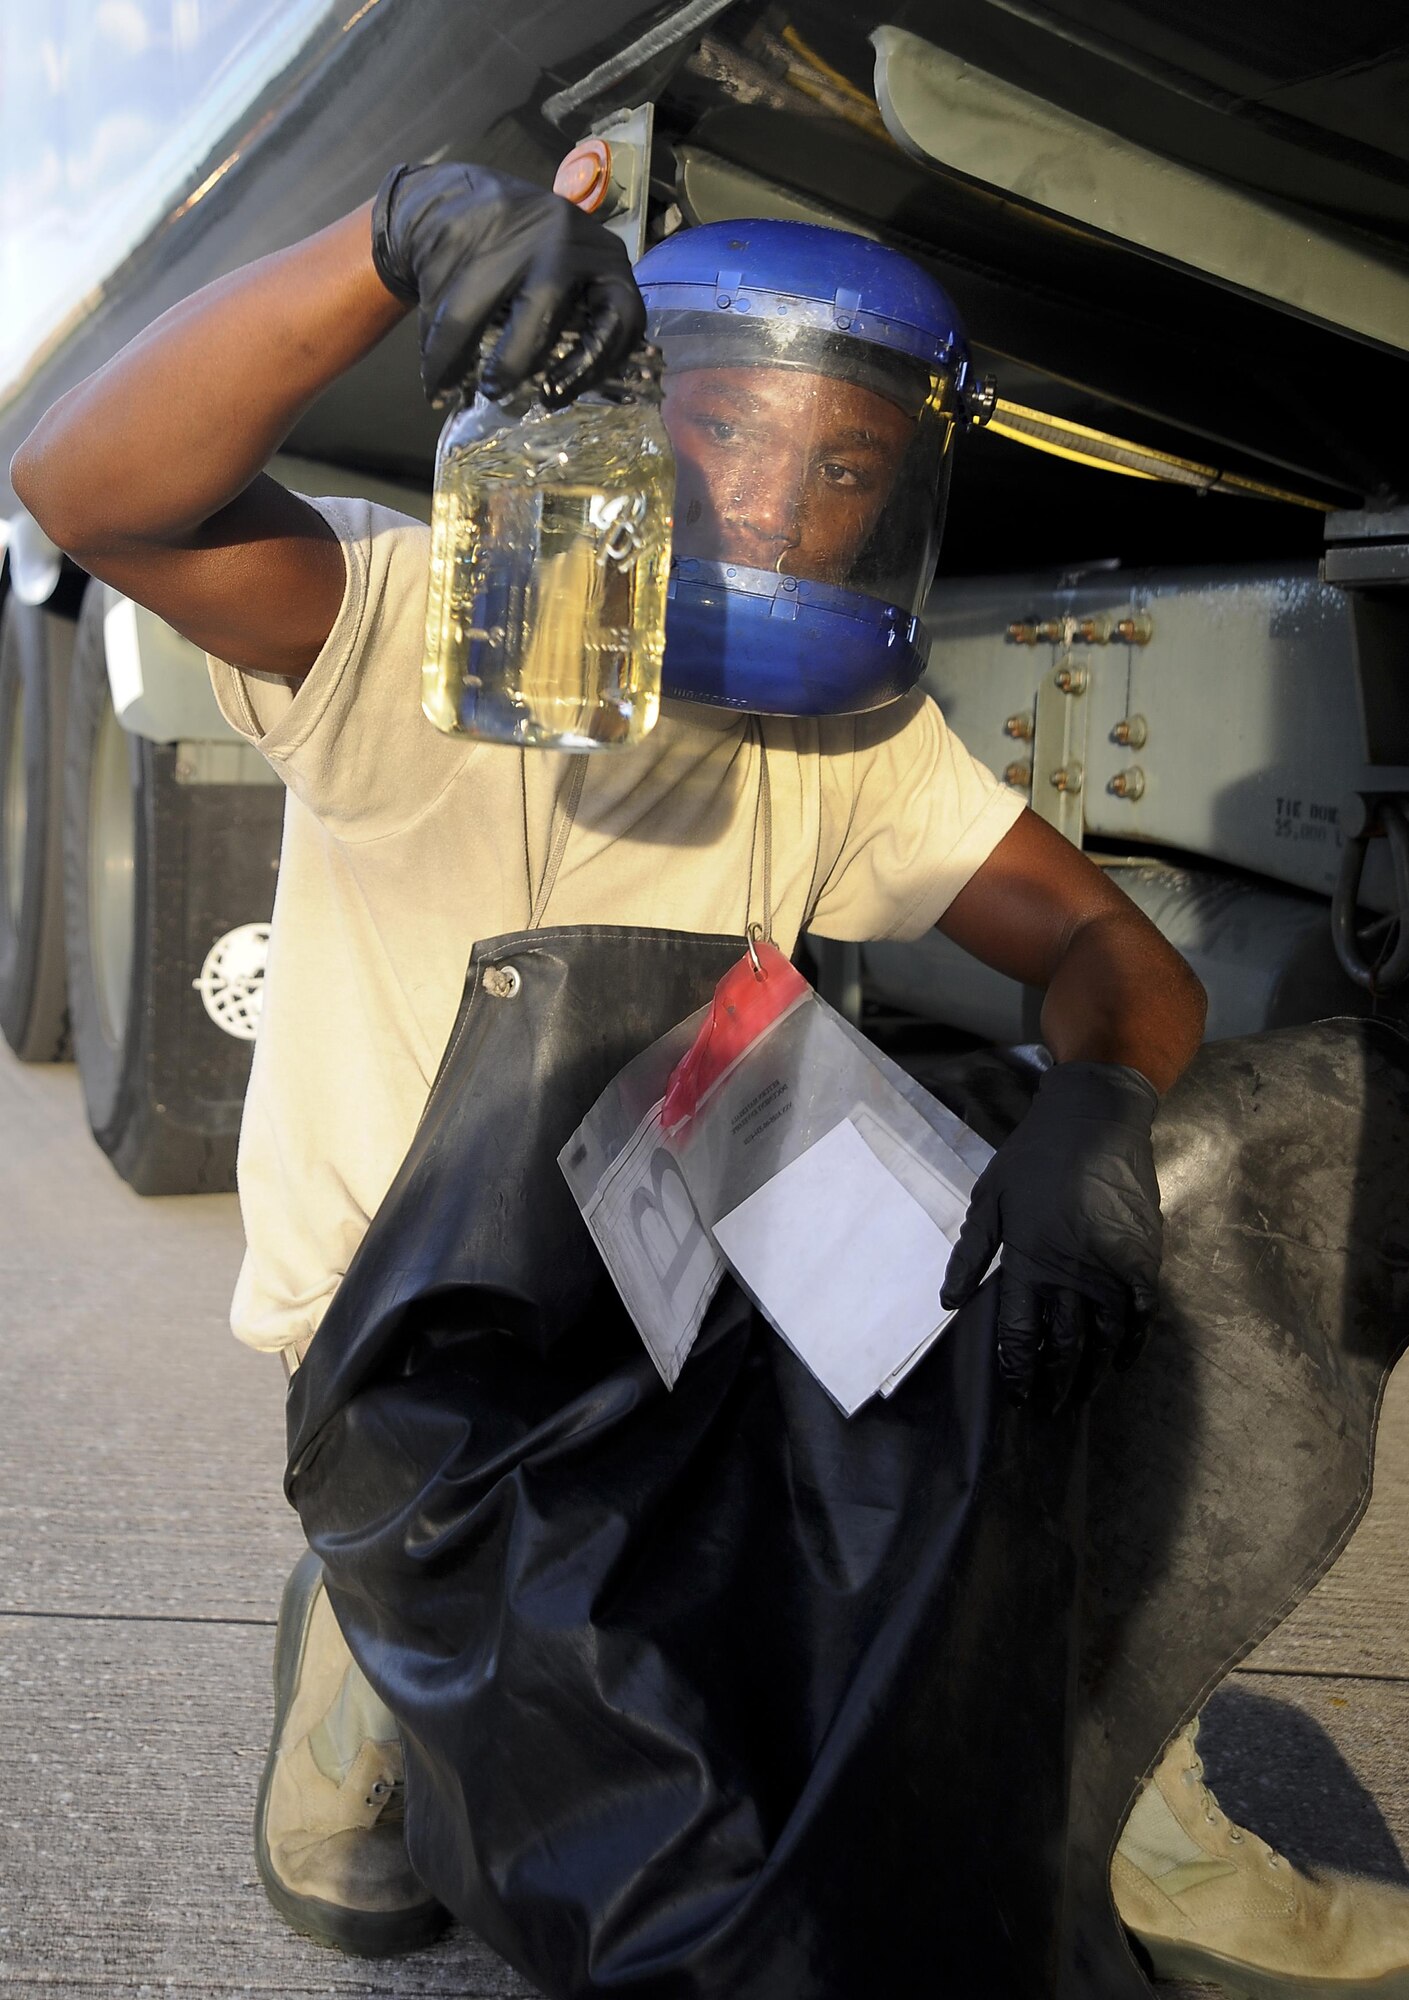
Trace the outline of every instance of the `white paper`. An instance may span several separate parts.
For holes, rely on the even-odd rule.
[[[606,1171],[583,1210],[584,1218],[630,1315],[667,1387],[674,1385],[726,1267],[709,1235],[701,1226],[678,1168],[662,1139],[658,1102],[642,1119],[634,1134]]]
[[[869,1147],[853,1122],[847,1118],[716,1223],[714,1235],[729,1264],[769,1320],[848,1415],[907,1371],[948,1318],[938,1301],[952,1246],[949,1237]]]
[[[906,1141],[868,1107],[862,1104],[854,1108],[851,1118],[867,1147],[886,1169],[914,1199],[952,1244],[957,1236],[967,1212],[972,1178],[957,1155],[944,1141],[932,1141],[933,1148],[943,1152],[955,1171],[950,1175]]]

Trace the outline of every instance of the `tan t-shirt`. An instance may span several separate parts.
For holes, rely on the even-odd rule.
[[[343,604],[321,655],[299,688],[210,661],[213,686],[226,719],[261,748],[289,789],[263,1006],[239,1148],[239,1188],[248,1247],[231,1312],[236,1335],[266,1351],[309,1339],[408,1148],[456,1014],[472,944],[525,928],[547,858],[554,803],[571,759],[443,736],[422,717],[419,699],[429,532],[422,524],[366,501],[314,500],[342,540],[348,576]],[[951,737],[936,706],[919,692],[867,717],[762,720],[670,701],[644,745],[593,755],[543,922],[645,926],[739,935],[763,914],[759,736],[766,749],[771,794],[773,937],[789,953],[804,927],[834,939],[915,938],[932,925],[1013,824],[1022,804]]]

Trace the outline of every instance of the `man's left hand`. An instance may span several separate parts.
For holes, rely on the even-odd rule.
[[[1061,1061],[1045,1074],[1027,1114],[979,1178],[940,1295],[946,1309],[960,1306],[975,1293],[1001,1244],[998,1358],[1000,1373],[1011,1399],[1025,1404],[1039,1387],[1051,1407],[1090,1393],[1110,1365],[1127,1366],[1143,1344],[1156,1301],[1163,1232],[1150,1135],[1159,1095],[1140,1071],[1114,1062]]]

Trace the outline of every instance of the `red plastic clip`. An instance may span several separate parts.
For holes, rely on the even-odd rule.
[[[668,1136],[696,1115],[703,1101],[763,1034],[812,991],[808,983],[776,946],[750,930],[747,951],[717,984],[708,1017],[691,1047],[670,1075],[660,1121]]]

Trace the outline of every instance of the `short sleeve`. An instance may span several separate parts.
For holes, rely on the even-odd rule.
[[[416,817],[462,770],[471,745],[438,732],[421,711],[420,686],[430,533],[422,523],[364,499],[308,499],[338,535],[347,574],[342,602],[330,634],[307,676],[298,685],[248,672],[211,657],[208,663],[217,702],[230,725],[259,747],[301,802],[341,840],[373,839],[398,830]]]
[[[833,748],[823,756],[824,839],[835,855],[815,904],[810,928],[820,936],[846,940],[915,939],[931,928],[1020,817],[1025,802],[974,758],[949,729],[937,705],[920,691],[856,721],[849,756]]]

